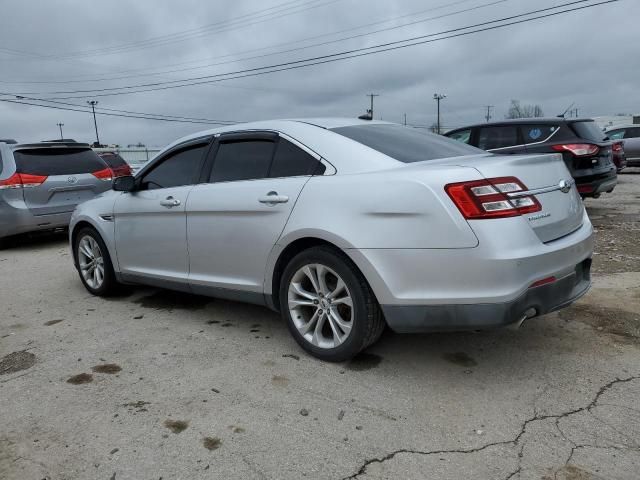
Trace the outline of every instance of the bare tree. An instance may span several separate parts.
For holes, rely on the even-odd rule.
[[[524,118],[543,117],[544,114],[540,105],[534,104],[529,104],[521,105],[520,100],[511,100],[511,104],[507,113],[506,118],[509,119]]]

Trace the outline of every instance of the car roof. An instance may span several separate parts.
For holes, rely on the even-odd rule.
[[[329,161],[339,163],[343,173],[352,173],[387,168],[404,164],[377,151],[373,150],[346,137],[330,131],[328,129],[351,126],[379,124],[395,125],[389,122],[362,120],[354,118],[332,118],[315,118],[268,120],[228,125],[195,133],[181,138],[173,142],[157,153],[154,159],[182,144],[202,138],[224,133],[258,130],[278,132],[293,138]]]
[[[534,124],[545,125],[547,124],[552,125],[564,122],[566,123],[589,122],[593,122],[594,120],[590,118],[570,118],[570,119],[559,117],[533,117],[529,118],[507,119],[500,121],[488,122],[472,124],[466,126],[453,129],[445,133],[485,126],[498,126],[509,125]]]

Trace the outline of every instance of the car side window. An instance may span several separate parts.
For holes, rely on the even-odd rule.
[[[269,177],[274,178],[298,176],[320,175],[325,172],[326,167],[311,155],[287,140],[280,138],[277,145],[276,150],[269,174]]]
[[[607,133],[607,136],[612,140],[616,140],[621,139],[626,137],[624,128],[620,130],[618,130],[612,131]]]
[[[502,126],[481,127],[479,132],[478,141],[478,147],[484,150],[488,150],[513,146],[518,144],[518,140],[517,125],[506,125]]]
[[[208,146],[208,143],[193,146],[171,153],[141,179],[140,190],[149,190],[175,187],[193,184],[199,173],[204,154]]]
[[[556,125],[531,124],[529,125],[520,125],[521,133],[524,144],[530,144],[534,143],[543,142],[553,134],[559,127]]]
[[[623,138],[635,138],[640,137],[640,127],[634,127],[626,130],[626,131]]]
[[[255,140],[223,141],[219,144],[214,161],[210,179],[211,182],[222,182],[259,179],[265,178],[268,176],[275,146],[275,142],[268,140]]]
[[[467,144],[469,144],[471,136],[471,129],[468,129],[459,131],[446,136],[457,141]]]

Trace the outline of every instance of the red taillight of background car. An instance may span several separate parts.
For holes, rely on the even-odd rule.
[[[113,173],[111,169],[110,168],[106,168],[92,173],[93,176],[101,180],[106,181],[111,181],[113,177]]]
[[[10,177],[4,180],[0,180],[0,189],[14,189],[35,187],[40,185],[46,181],[48,177],[46,176],[21,173],[16,172]]]
[[[521,181],[514,177],[500,177],[483,180],[455,183],[446,185],[444,189],[466,219],[481,219],[513,217],[528,213],[540,211],[542,207],[534,195],[510,196],[519,192],[526,192],[527,188]]]
[[[582,143],[578,144],[566,144],[554,145],[551,147],[555,150],[560,152],[567,151],[571,153],[577,157],[597,155],[600,149],[597,145]]]
[[[578,192],[581,193],[590,193],[594,191],[594,187],[590,185],[578,185],[577,188]]]
[[[624,146],[623,142],[614,142],[612,146],[612,151],[615,153],[623,153],[624,151]]]
[[[120,165],[122,166],[113,167],[112,170],[113,176],[114,178],[124,176],[131,176],[132,174],[132,170],[130,166],[128,165]]]

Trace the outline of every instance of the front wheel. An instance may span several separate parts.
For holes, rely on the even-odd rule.
[[[75,238],[74,247],[74,254],[77,268],[82,282],[86,289],[91,293],[98,296],[108,296],[116,292],[119,286],[117,282],[107,247],[97,231],[92,228],[87,227],[80,230]]]
[[[361,273],[349,258],[341,252],[329,247],[319,246],[304,251],[295,256],[286,267],[281,282],[279,296],[281,312],[293,336],[303,349],[320,359],[337,362],[350,359],[368,346],[377,341],[385,326],[381,310],[370,287]]]

